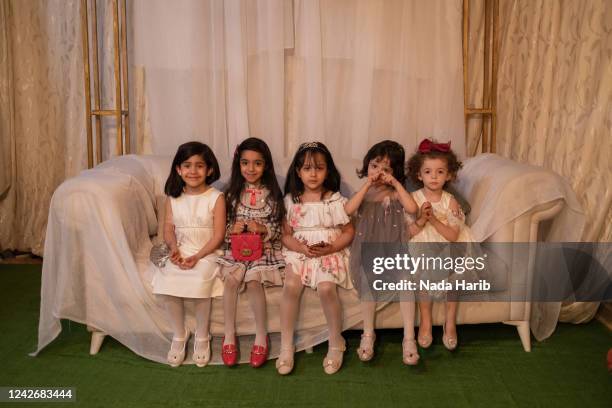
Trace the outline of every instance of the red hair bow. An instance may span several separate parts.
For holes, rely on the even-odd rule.
[[[445,153],[451,151],[451,142],[443,143],[436,143],[431,140],[426,138],[421,141],[418,147],[418,153],[429,153],[433,151],[441,152]]]

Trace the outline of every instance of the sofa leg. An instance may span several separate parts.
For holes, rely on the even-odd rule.
[[[530,352],[531,350],[530,329],[530,325],[528,321],[521,321],[517,326],[517,330],[522,343],[523,347],[526,352]]]
[[[89,326],[87,328],[92,334],[91,333],[90,351],[90,355],[94,355],[98,353],[100,349],[106,334],[93,327]]]
[[[505,321],[504,324],[516,326],[521,342],[523,347],[526,352],[530,352],[531,350],[530,330],[530,326],[529,321]]]

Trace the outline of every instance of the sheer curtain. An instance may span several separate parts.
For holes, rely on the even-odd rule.
[[[454,141],[454,147],[462,156],[464,152],[461,47],[461,1],[355,1],[295,0],[246,1],[242,0],[208,1],[182,0],[170,9],[165,1],[133,0],[131,6],[134,101],[133,120],[141,151],[171,155],[179,143],[195,138],[209,143],[218,155],[228,158],[239,141],[248,136],[257,136],[267,141],[278,159],[292,155],[298,144],[305,140],[322,140],[338,155],[361,158],[370,145],[384,138],[399,140],[411,151],[417,140],[425,136]]]

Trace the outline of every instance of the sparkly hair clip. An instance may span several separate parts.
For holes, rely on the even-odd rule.
[[[303,149],[316,148],[321,149],[321,145],[317,142],[305,142],[307,143],[302,143],[299,147],[298,151],[305,150]]]

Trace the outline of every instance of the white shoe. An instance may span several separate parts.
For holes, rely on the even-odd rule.
[[[176,337],[172,337],[172,344],[170,349],[167,355],[167,360],[169,364],[173,367],[177,367],[181,365],[185,358],[186,348],[190,334],[189,330],[185,328],[185,333],[182,338]]]
[[[205,337],[199,338],[195,334],[194,343],[193,359],[197,367],[204,367],[209,363],[211,355],[211,335],[209,334]]]

